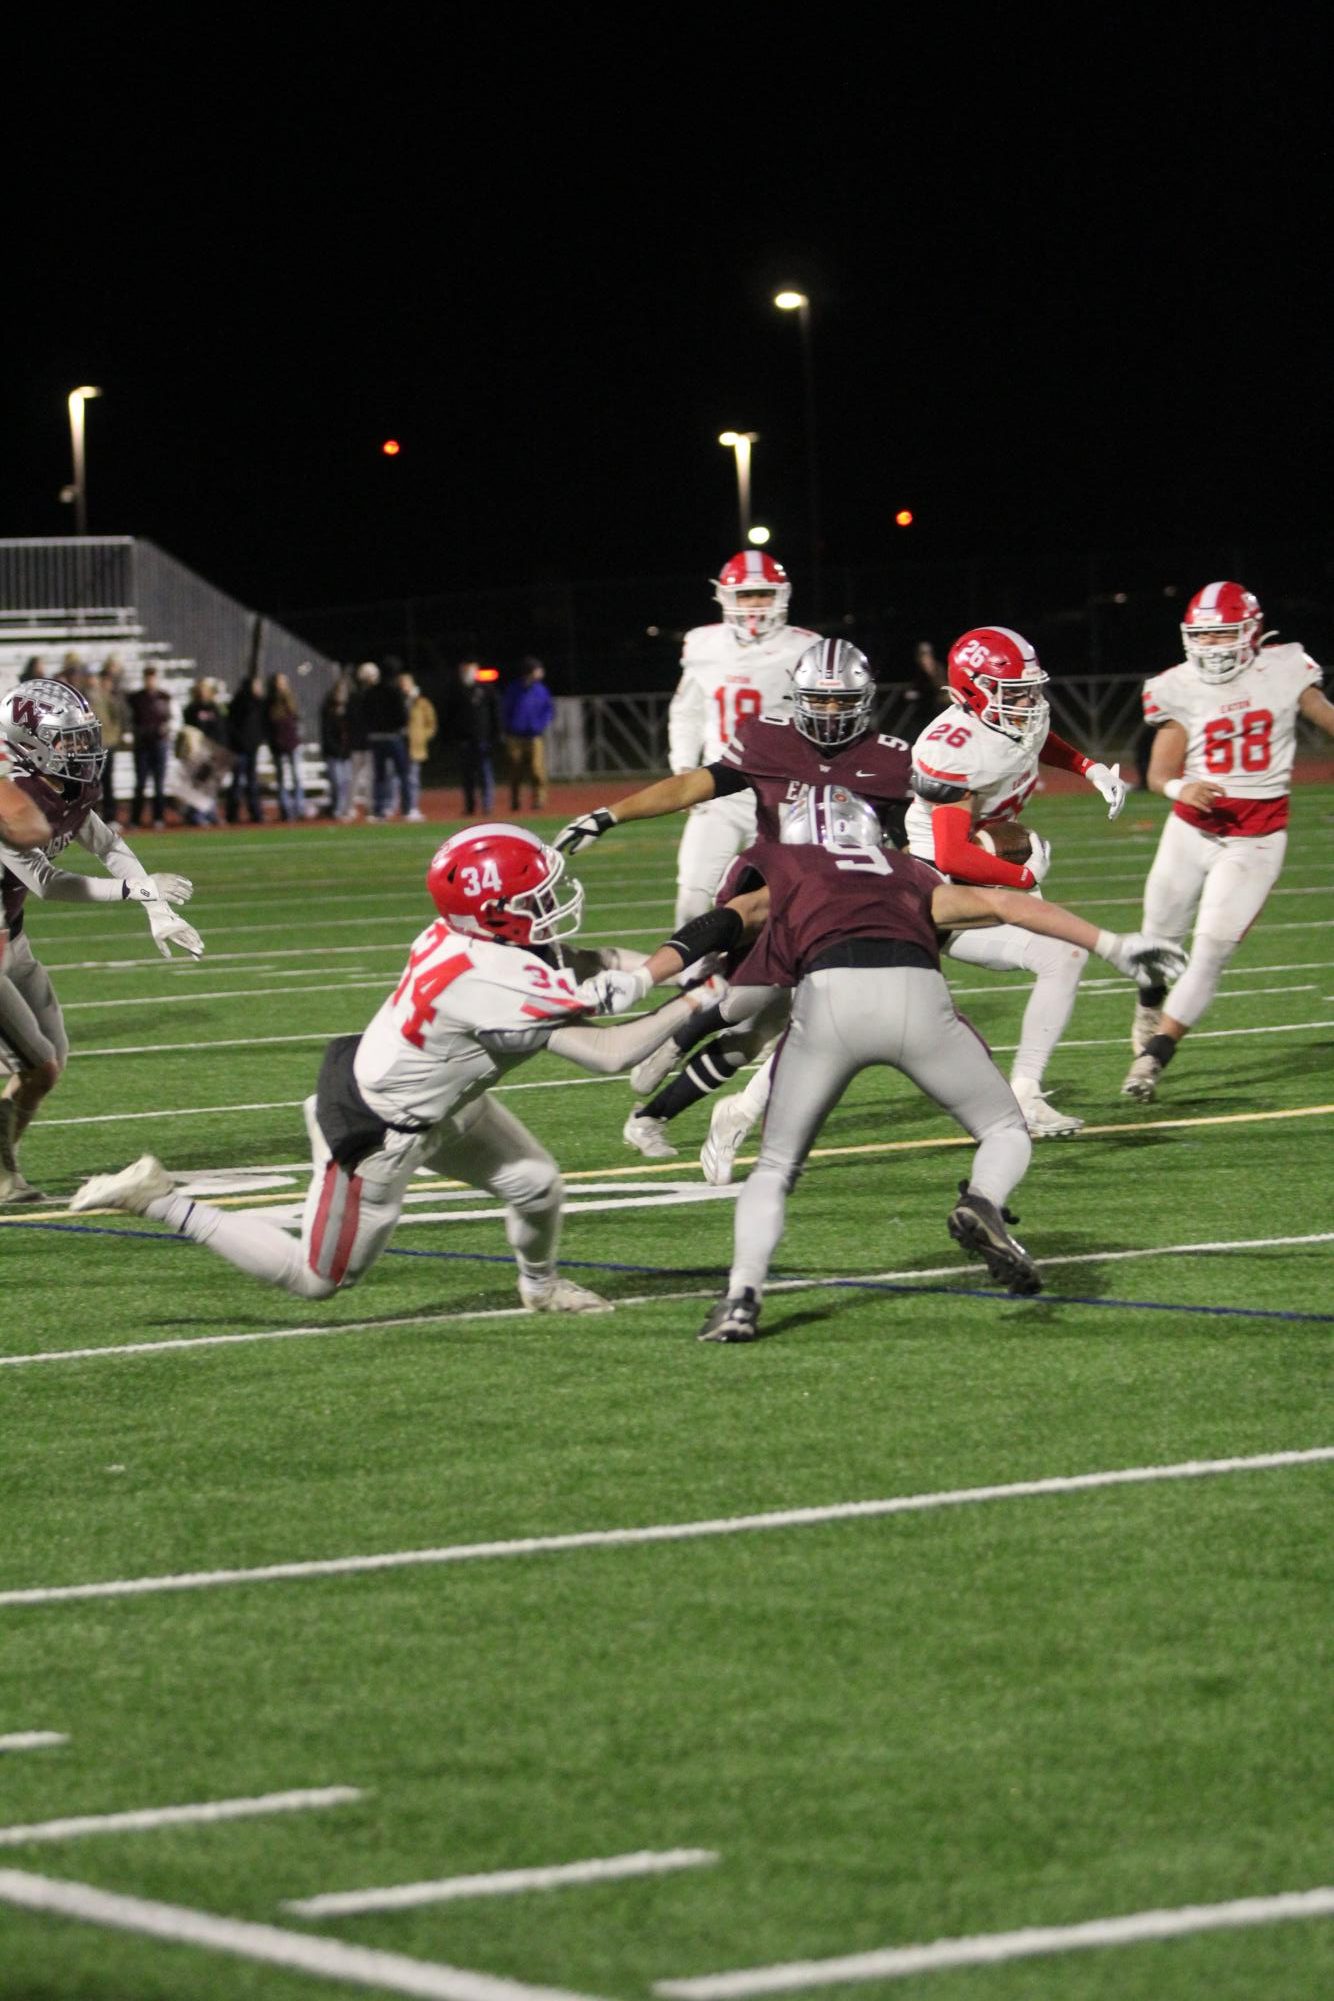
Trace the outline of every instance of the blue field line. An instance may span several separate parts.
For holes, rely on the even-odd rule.
[[[1191,1304],[1061,1294],[1017,1295],[989,1288],[837,1278],[812,1278],[807,1281],[811,1289],[842,1289],[908,1296],[941,1296],[1019,1303],[1069,1305],[1214,1317],[1231,1317],[1301,1323],[1334,1324],[1334,1313]],[[725,1273],[718,1267],[666,1268],[647,1265],[561,1258],[561,1268],[673,1279],[707,1279],[725,1283]],[[6,1226],[64,1233],[91,1234],[182,1245],[193,1241],[172,1233],[125,1228],[5,1219]],[[512,1254],[462,1252],[391,1247],[382,1255],[437,1261],[477,1262],[513,1266]],[[773,1278],[792,1283],[799,1275],[778,1273]]]

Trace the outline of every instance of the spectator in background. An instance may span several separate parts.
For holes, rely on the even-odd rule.
[[[350,807],[352,783],[352,744],[351,711],[353,684],[350,676],[343,671],[327,694],[321,708],[321,750],[329,786],[327,813],[337,821],[347,823],[354,817]]]
[[[37,679],[49,678],[48,668],[44,656],[36,655],[29,657],[19,677],[20,682],[25,682]]]
[[[159,684],[158,669],[150,663],[143,668],[141,686],[128,696],[135,770],[135,785],[129,821],[135,827],[140,826],[150,784],[153,796],[153,827],[160,832],[165,824],[165,780],[171,730],[171,697]]]
[[[288,677],[283,671],[269,675],[265,697],[264,734],[274,763],[280,821],[302,820],[305,816],[305,804],[300,765],[301,725],[299,708]]]
[[[89,677],[89,672],[78,650],[70,649],[63,655],[59,678],[67,685],[87,697]]]
[[[456,747],[465,814],[472,815],[479,810],[488,817],[494,808],[494,753],[501,736],[501,719],[493,669],[488,680],[478,678],[487,671],[474,658],[458,663],[456,684],[447,711],[447,736]]]
[[[252,823],[262,823],[263,815],[259,792],[257,759],[265,734],[264,690],[261,676],[255,671],[242,679],[232,697],[227,716],[228,745],[233,761],[226,811],[229,825],[239,822],[241,801],[243,794]]]
[[[107,751],[103,774],[100,818],[111,827],[117,825],[117,809],[114,787],[114,761],[117,750],[131,745],[129,705],[121,687],[121,664],[114,656],[108,656],[88,692],[88,700],[101,725],[103,743]]]
[[[438,733],[438,719],[434,704],[422,693],[409,670],[398,673],[397,682],[407,705],[407,730],[408,782],[406,820],[416,822],[424,821],[425,816],[420,809],[423,766],[429,754],[430,746]]]
[[[545,670],[541,661],[530,655],[522,663],[520,679],[505,689],[504,717],[512,811],[520,810],[520,786],[525,780],[530,786],[531,810],[540,811],[546,800],[546,770],[545,735],[555,716],[554,700],[545,684]]]
[[[364,716],[373,766],[372,822],[379,823],[390,817],[391,772],[397,777],[401,804],[407,794],[407,703],[398,684],[382,680],[377,669],[375,682],[367,684],[364,699]]]
[[[915,683],[919,695],[934,705],[939,705],[944,699],[948,683],[948,671],[946,663],[939,658],[931,640],[923,640],[916,643],[914,659]]]
[[[226,720],[218,698],[218,682],[210,677],[201,677],[192,684],[190,701],[184,707],[182,720],[184,727],[196,730],[216,745],[225,745],[227,740]]]
[[[378,663],[364,660],[356,669],[349,709],[349,724],[351,736],[351,788],[349,804],[349,817],[360,803],[370,817],[373,801],[373,758],[369,743],[368,698],[381,679]]]

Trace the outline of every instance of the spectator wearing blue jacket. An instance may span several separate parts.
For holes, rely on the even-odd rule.
[[[503,702],[503,717],[508,760],[512,811],[521,810],[520,789],[525,780],[529,785],[532,811],[540,811],[545,804],[547,783],[545,737],[555,715],[554,701],[545,683],[545,670],[541,661],[529,655],[522,663],[521,678],[505,687]]]

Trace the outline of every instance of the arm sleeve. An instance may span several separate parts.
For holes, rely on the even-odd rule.
[[[96,857],[112,876],[122,881],[130,877],[142,876],[149,873],[122,838],[116,828],[109,826],[95,813],[89,813],[75,839]]]
[[[612,1075],[630,1069],[655,1050],[696,1012],[689,1000],[682,998],[672,1001],[642,1019],[605,1026],[560,1026],[551,1034],[547,1046],[551,1052],[597,1074]]]
[[[716,762],[704,767],[712,776],[715,787],[715,796],[722,797],[738,793],[744,790],[753,789],[749,778],[732,764],[724,762]]]
[[[990,854],[973,840],[971,815],[958,805],[937,805],[932,812],[932,831],[936,867],[954,880],[981,886],[1009,887],[1024,890],[1034,887],[1035,879],[1027,867]]]
[[[1040,763],[1072,771],[1081,776],[1087,772],[1094,761],[1050,730],[1038,755]]]
[[[698,767],[704,750],[707,710],[704,689],[700,678],[683,662],[682,672],[668,710],[669,765],[673,775]]]
[[[0,851],[4,867],[26,885],[30,892],[45,900],[66,901],[122,901],[124,894],[122,882],[86,874],[62,870],[56,867],[39,851],[21,851],[4,846]]]

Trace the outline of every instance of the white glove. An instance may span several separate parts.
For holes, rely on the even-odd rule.
[[[1114,820],[1122,810],[1127,796],[1127,787],[1119,774],[1119,762],[1110,768],[1101,763],[1093,763],[1085,773],[1086,780],[1097,790],[1108,805],[1108,820]]]
[[[1096,952],[1117,970],[1144,988],[1173,985],[1185,970],[1188,958],[1182,947],[1170,941],[1152,938],[1142,933],[1118,934],[1099,932]]]
[[[173,944],[197,959],[205,950],[202,938],[185,920],[175,915],[165,902],[155,901],[147,904],[146,913],[153,939],[163,957],[170,959]]]
[[[651,977],[643,967],[630,971],[603,969],[583,982],[575,989],[575,998],[598,1014],[616,1014],[626,1013],[645,997],[653,984]]]
[[[716,973],[684,990],[679,997],[685,999],[693,1011],[697,1012],[710,1007],[721,1000],[728,990],[728,981],[722,974]]]
[[[590,845],[616,823],[614,814],[607,808],[595,810],[572,821],[559,831],[552,844],[558,852],[573,857]]]
[[[1030,831],[1030,852],[1024,864],[1033,876],[1035,882],[1039,883],[1044,879],[1050,868],[1052,859],[1051,845],[1039,835]]]
[[[144,904],[159,902],[178,905],[187,902],[193,894],[193,885],[191,880],[172,873],[161,873],[155,876],[138,876],[123,880],[123,898]]]

